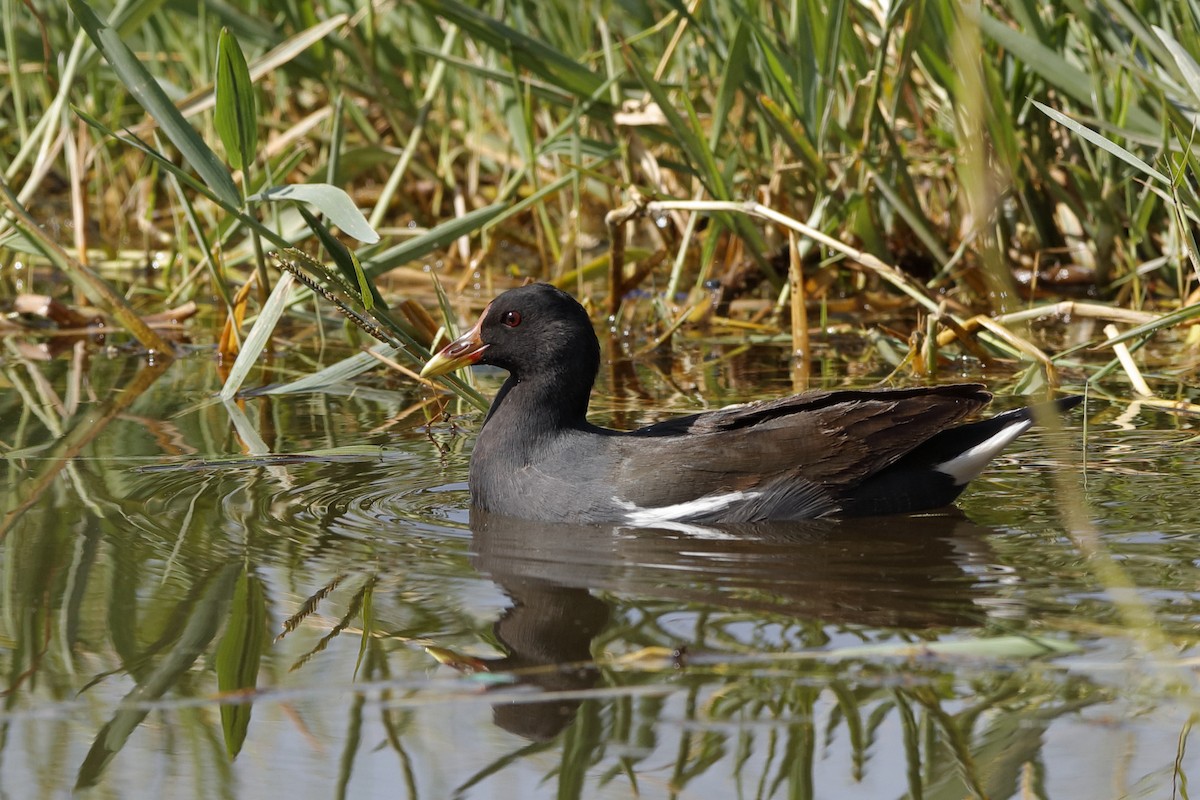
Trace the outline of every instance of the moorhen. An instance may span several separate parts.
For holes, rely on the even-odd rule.
[[[420,374],[433,377],[473,363],[494,365],[510,373],[491,406],[470,458],[469,485],[473,507],[495,514],[551,522],[588,523],[607,522],[641,526],[686,523],[728,523],[904,513],[948,506],[995,455],[1033,424],[1032,410],[1025,407],[969,424],[954,425],[990,401],[991,395],[979,384],[962,384],[915,388],[817,391],[684,416],[626,432],[595,426],[586,419],[590,393],[600,365],[600,347],[587,313],[572,296],[550,285],[537,283],[510,290],[493,299],[472,328],[432,357]],[[1072,407],[1080,398],[1057,400],[1059,411]]]

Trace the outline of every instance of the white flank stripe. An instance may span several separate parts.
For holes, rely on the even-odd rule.
[[[707,496],[668,506],[653,508],[640,508],[633,503],[614,496],[613,501],[626,510],[625,521],[633,525],[645,526],[668,522],[688,520],[700,515],[720,510],[740,501],[752,499],[758,496],[757,492],[737,491],[723,494]]]
[[[1024,420],[1006,427],[983,442],[934,467],[935,470],[951,476],[957,486],[963,486],[980,474],[989,462],[1022,433],[1034,424],[1032,420]]]

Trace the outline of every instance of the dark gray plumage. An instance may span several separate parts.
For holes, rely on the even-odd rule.
[[[989,402],[991,396],[981,385],[967,384],[914,388],[814,392],[691,415],[623,433],[595,426],[585,419],[589,397],[600,364],[599,344],[585,311],[571,296],[545,283],[505,291],[486,308],[475,327],[431,359],[422,374],[438,375],[469,363],[490,363],[511,373],[492,405],[472,455],[469,481],[473,505],[492,513],[537,520],[581,523],[620,522],[636,525],[736,522],[907,512],[948,505],[993,456],[1033,422],[1028,408],[971,424],[956,425]],[[1058,405],[1067,408],[1076,400],[1068,398]]]

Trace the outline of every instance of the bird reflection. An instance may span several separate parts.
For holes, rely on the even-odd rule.
[[[974,523],[955,509],[937,513],[889,517],[709,526],[679,525],[663,528],[563,525],[471,512],[473,565],[501,587],[513,603],[495,624],[495,634],[509,655],[487,665],[491,671],[513,671],[516,683],[552,693],[547,699],[496,706],[495,723],[506,730],[534,740],[551,739],[571,722],[580,701],[553,696],[593,687],[599,675],[591,660],[591,641],[609,621],[610,607],[591,593],[597,591],[678,601],[835,624],[911,630],[939,627],[976,627],[989,617],[1017,612],[1000,590],[1016,579],[1010,570],[997,565],[986,540],[993,531]]]

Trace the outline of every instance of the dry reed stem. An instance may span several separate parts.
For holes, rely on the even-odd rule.
[[[1132,354],[1124,343],[1113,344],[1114,353],[1130,380],[1132,387],[1137,394],[1143,397],[1153,397],[1153,392],[1149,387],[1133,359]],[[1116,326],[1110,323],[1104,327],[1104,332],[1110,339],[1115,338],[1120,334]]]

